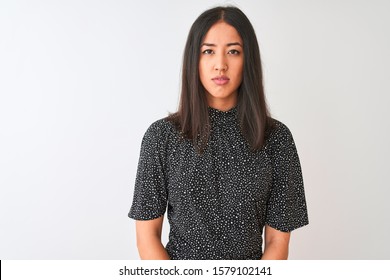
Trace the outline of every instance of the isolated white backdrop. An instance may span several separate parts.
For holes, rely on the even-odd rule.
[[[259,39],[265,76],[265,88],[272,114],[289,127],[295,138],[303,169],[309,213],[310,225],[292,233],[290,259],[390,259],[389,231],[389,142],[390,46],[390,1],[287,0],[251,1],[205,1],[45,0],[1,0],[0,5],[0,259],[137,259],[134,224],[127,216],[131,202],[141,139],[150,123],[177,109],[182,52],[188,31],[192,23],[201,12],[218,4],[235,4],[243,10],[253,23]],[[169,229],[164,226],[164,241]]]

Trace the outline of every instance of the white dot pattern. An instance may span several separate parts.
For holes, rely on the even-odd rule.
[[[276,127],[267,140],[263,148],[256,152],[251,152],[248,143],[242,135],[237,120],[237,107],[225,112],[209,108],[211,134],[204,153],[199,156],[190,140],[183,139],[172,123],[165,119],[157,121],[150,126],[143,138],[135,186],[133,203],[128,216],[137,220],[147,220],[160,217],[168,208],[168,218],[170,225],[169,241],[165,248],[172,259],[260,259],[262,255],[262,236],[265,223],[281,231],[288,232],[308,224],[308,217],[300,163],[293,138],[288,128],[276,119]]]

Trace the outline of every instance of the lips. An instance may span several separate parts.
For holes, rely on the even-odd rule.
[[[215,82],[213,83],[216,83],[218,85],[224,85],[228,83],[230,79],[226,76],[222,75],[221,76],[217,76],[211,79]]]

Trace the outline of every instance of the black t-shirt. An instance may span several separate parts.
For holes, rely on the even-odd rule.
[[[262,235],[265,224],[281,231],[288,232],[308,224],[308,218],[300,163],[292,135],[285,125],[275,120],[276,126],[261,150],[253,153],[241,133],[237,119],[237,107],[225,112],[209,108],[211,134],[204,153],[199,155],[190,140],[183,139],[172,123],[165,119],[158,120],[150,126],[143,137],[132,206],[128,217],[138,220],[148,220],[157,218],[163,215],[167,208],[170,227],[169,241],[165,248],[172,259],[260,259],[262,255]]]

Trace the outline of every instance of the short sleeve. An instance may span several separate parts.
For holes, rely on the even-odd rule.
[[[148,220],[157,218],[164,214],[167,206],[167,192],[165,174],[164,170],[165,154],[163,146],[163,127],[159,121],[157,121],[149,127],[144,136],[142,142],[140,155],[135,183],[133,199],[132,205],[128,216],[133,219],[138,220]]]
[[[300,162],[295,144],[291,132],[284,124],[277,122],[276,130],[272,133],[268,143],[273,167],[272,186],[270,196],[267,205],[266,223],[273,228],[284,232],[288,232],[308,224],[308,215],[304,189],[303,180]]]

